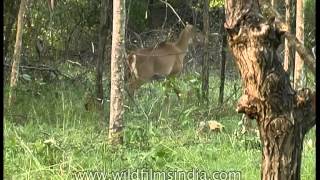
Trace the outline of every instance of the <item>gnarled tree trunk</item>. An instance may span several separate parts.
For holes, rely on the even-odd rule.
[[[123,101],[123,84],[124,72],[123,68],[125,48],[124,44],[125,32],[125,0],[113,0],[113,22],[112,41],[111,64],[111,81],[110,104],[110,110],[109,133],[109,142],[115,145],[123,143]]]
[[[276,50],[280,43],[280,37],[284,33],[276,23],[273,18],[269,19],[263,17],[258,0],[225,0],[226,19],[225,26],[228,36],[228,42],[232,53],[233,53],[243,81],[244,92],[238,102],[237,109],[238,113],[245,113],[248,117],[256,119],[259,128],[261,141],[263,146],[262,153],[261,179],[270,180],[293,180],[300,179],[300,171],[303,139],[308,130],[315,125],[315,94],[308,89],[303,89],[296,91],[291,87],[288,74],[284,70],[276,54]]]

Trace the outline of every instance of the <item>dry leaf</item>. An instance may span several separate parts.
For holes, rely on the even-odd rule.
[[[209,129],[213,131],[220,131],[221,132],[224,127],[222,124],[214,120],[210,120],[212,121],[208,121]]]
[[[197,132],[198,134],[203,133],[205,132],[208,127],[207,123],[205,121],[201,121],[199,124],[199,126],[197,130]]]

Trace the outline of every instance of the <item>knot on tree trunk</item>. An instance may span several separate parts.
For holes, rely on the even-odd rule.
[[[284,138],[283,135],[287,134],[288,132],[292,130],[293,124],[293,122],[291,120],[284,116],[278,116],[270,121],[268,128],[269,128],[268,132],[272,137],[277,138],[281,137]]]
[[[303,88],[298,90],[295,96],[295,103],[296,108],[309,108],[310,105],[312,110],[314,113],[315,111],[316,101],[315,92],[313,92],[309,89],[307,88]]]
[[[267,24],[262,24],[264,23],[257,25],[259,26],[253,27],[251,28],[252,36],[257,37],[263,36],[267,35],[270,29],[270,26]]]
[[[266,38],[267,36],[269,41],[269,42],[272,46],[276,50],[281,43],[281,37],[284,33],[287,28],[288,27],[284,27],[283,23],[279,23],[279,19],[278,21],[276,18],[272,18],[270,19],[264,23],[259,24],[256,26],[250,28],[250,32],[251,37],[256,38],[261,38],[265,40]]]
[[[302,125],[302,133],[304,134],[311,128],[315,125],[315,121],[316,115],[315,110],[316,112],[316,93],[307,88],[303,88],[298,90],[297,91],[295,97],[294,95],[294,100],[293,105],[294,103],[293,117],[295,117],[297,123]]]
[[[257,114],[258,110],[257,105],[259,104],[260,100],[258,98],[245,94],[241,96],[238,102],[236,110],[239,113],[243,113],[247,115],[250,119],[257,119]]]

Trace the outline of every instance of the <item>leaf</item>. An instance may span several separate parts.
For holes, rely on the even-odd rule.
[[[209,129],[213,131],[222,131],[222,130],[224,127],[222,124],[214,120],[210,120],[212,121],[208,121]]]
[[[312,140],[313,139],[311,139],[307,140],[307,144],[306,142],[308,148],[312,149],[313,148],[313,144],[314,144]]]
[[[35,142],[34,147],[35,145],[35,149],[38,151],[36,152],[42,152],[44,150],[45,146],[45,144],[40,141],[36,141],[38,142]]]
[[[197,81],[197,79],[193,79],[189,80],[191,83],[196,83]]]
[[[22,77],[24,80],[31,81],[31,76],[27,74],[22,74]]]

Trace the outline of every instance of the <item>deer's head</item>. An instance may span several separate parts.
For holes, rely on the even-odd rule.
[[[203,44],[204,40],[204,35],[202,31],[200,29],[193,25],[187,23],[185,27],[184,31],[187,36],[191,37],[188,43],[189,44],[197,45],[199,44]]]

